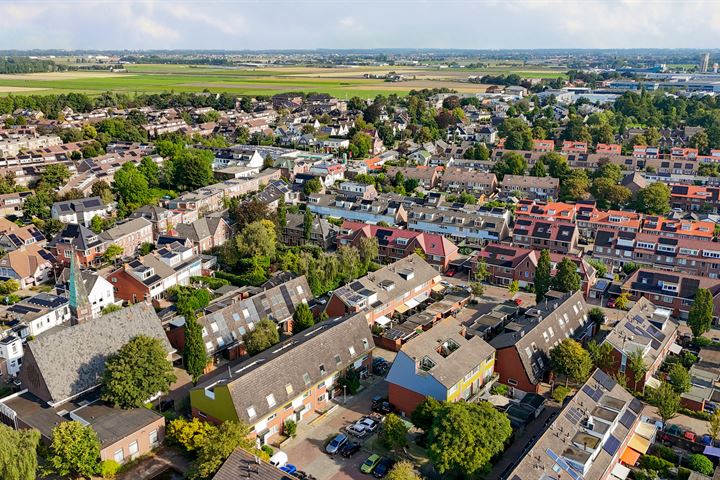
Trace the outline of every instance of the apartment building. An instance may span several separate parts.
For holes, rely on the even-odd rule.
[[[336,243],[336,239],[340,229],[335,225],[330,223],[324,218],[314,215],[310,231],[309,238],[305,238],[305,216],[302,214],[289,214],[286,215],[286,223],[281,233],[283,243],[292,246],[297,246],[309,244],[316,245],[327,251],[333,248]]]
[[[122,248],[122,257],[128,257],[133,256],[144,243],[153,243],[153,232],[152,223],[144,218],[135,218],[116,225],[100,234],[100,239],[108,244],[116,245]]]
[[[500,183],[502,196],[516,196],[518,192],[520,197],[530,199],[536,199],[540,200],[555,199],[559,197],[559,180],[552,177],[536,177],[521,175],[505,175],[503,179]]]
[[[481,243],[491,241],[500,241],[510,237],[510,212],[502,209],[480,210],[439,209],[435,207],[425,206],[413,206],[408,209],[407,225],[408,229],[424,232],[440,234],[448,237],[457,243],[464,242]]]
[[[521,218],[517,218],[513,231],[513,243],[517,246],[539,250],[547,249],[552,252],[566,254],[577,252],[579,232],[576,224],[557,221],[553,222]]]
[[[541,220],[554,221],[559,220],[569,222],[574,222],[578,205],[562,202],[545,202],[534,200],[523,199],[518,202],[515,213],[518,218],[527,218]]]
[[[441,180],[442,168],[438,167],[416,166],[418,167],[401,167],[391,166],[387,168],[387,174],[388,178],[395,179],[397,174],[400,173],[406,179],[416,180],[422,188],[429,190],[433,189],[438,186],[438,185]]]
[[[443,174],[440,182],[443,190],[454,192],[467,192],[475,195],[484,196],[490,196],[497,192],[498,182],[494,173],[457,167],[448,167]]]
[[[92,219],[96,216],[106,218],[112,215],[112,207],[105,205],[100,197],[90,197],[87,198],[56,202],[52,205],[51,212],[52,218],[60,221],[64,223],[80,224],[88,228]]]
[[[398,225],[407,221],[407,213],[402,203],[384,196],[369,200],[360,199],[343,195],[319,194],[311,194],[308,199],[307,208],[316,215],[338,218],[376,224],[383,222],[389,225]]]

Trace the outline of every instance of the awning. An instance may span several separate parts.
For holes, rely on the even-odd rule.
[[[650,443],[649,439],[647,439],[637,434],[633,434],[629,443],[628,444],[629,447],[643,454],[647,453],[650,447]]]
[[[443,285],[439,284],[436,285],[432,287],[432,291],[436,292],[440,292],[446,289],[445,288]]]
[[[397,313],[404,313],[409,310],[409,306],[408,308],[405,304],[403,304],[399,306],[395,309],[396,314]]]
[[[716,447],[708,446],[706,446],[703,452],[703,454],[707,456],[711,456],[720,458],[720,448]]]
[[[661,381],[651,376],[646,380],[645,385],[647,387],[653,388],[654,389],[658,389],[662,385]]]
[[[420,303],[415,300],[416,299],[411,299],[407,301],[406,300],[405,305],[410,309],[415,307]]]
[[[682,347],[676,343],[673,343],[670,347],[670,352],[674,354],[679,355],[682,351]]]
[[[630,466],[634,466],[637,462],[641,455],[641,454],[631,448],[627,447],[620,458],[621,461],[626,465]]]
[[[636,434],[651,441],[654,441],[657,431],[657,427],[653,424],[645,422],[640,422],[636,428],[635,431]]]
[[[421,303],[423,302],[429,298],[429,296],[426,292],[415,297],[413,300],[418,301],[416,302]]]
[[[376,323],[382,326],[387,325],[391,321],[388,317],[383,315],[376,319],[375,322]]]
[[[630,469],[619,463],[613,468],[613,469],[611,473],[612,477],[619,480],[625,480],[629,474],[630,473]]]

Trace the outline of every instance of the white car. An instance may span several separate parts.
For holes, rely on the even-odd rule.
[[[358,423],[351,425],[346,428],[347,432],[350,434],[361,438],[367,435],[369,432],[364,425],[361,425]]]
[[[378,421],[370,417],[363,417],[354,425],[361,425],[367,430],[371,432],[375,431],[380,423]]]
[[[270,458],[269,463],[274,466],[278,468],[282,467],[288,463],[288,458],[287,454],[281,451],[278,451]]]

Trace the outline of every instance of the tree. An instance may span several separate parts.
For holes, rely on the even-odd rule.
[[[557,374],[563,374],[566,378],[566,386],[568,379],[573,379],[576,383],[581,383],[587,380],[591,372],[593,363],[589,353],[576,341],[572,339],[565,339],[550,351],[550,361],[553,371]]]
[[[501,452],[512,433],[510,422],[506,415],[498,411],[490,404],[486,402],[476,403],[450,402],[444,404],[438,411],[428,435],[428,454],[435,467],[441,475],[450,472],[469,477],[486,470],[492,457]]]
[[[590,180],[585,170],[576,169],[571,171],[565,178],[561,180],[560,191],[560,199],[564,201],[576,201],[588,198],[588,191],[591,185]]]
[[[638,383],[642,380],[644,384],[645,376],[648,370],[648,367],[645,361],[642,349],[637,349],[628,354],[628,360],[627,365],[629,369],[633,375],[634,389],[637,390]]]
[[[432,397],[426,397],[423,401],[419,403],[411,415],[411,420],[414,425],[422,431],[427,433],[430,429],[437,414],[438,410],[442,407],[442,403]]]
[[[38,466],[37,454],[36,452],[40,438],[39,430],[31,429],[16,430],[0,423],[0,478],[7,480],[35,480],[37,477],[36,473]]]
[[[100,197],[102,201],[106,204],[113,202],[114,198],[112,190],[110,186],[106,182],[101,180],[92,184],[91,191],[92,196],[96,196]]]
[[[555,152],[550,152],[541,156],[539,160],[543,162],[548,168],[548,172],[551,177],[560,179],[561,181],[567,177],[571,173],[571,169],[565,157]]]
[[[622,292],[615,300],[615,308],[622,310],[627,310],[629,305],[630,299],[629,293],[627,292]]]
[[[542,160],[543,159],[538,159],[535,164],[531,167],[530,171],[530,175],[534,177],[544,177],[548,174],[546,170],[545,165]]]
[[[128,161],[118,170],[114,173],[113,189],[121,201],[125,203],[131,210],[143,205],[149,204],[151,199],[148,182],[144,175],[138,170],[134,163]]]
[[[516,294],[519,290],[519,284],[517,280],[513,280],[508,287],[508,292],[511,297]]]
[[[321,191],[323,187],[322,183],[320,181],[317,177],[308,180],[303,183],[303,193],[307,196]]]
[[[106,315],[113,312],[121,310],[122,308],[121,306],[114,304],[110,304],[102,309],[101,311],[101,315]]]
[[[115,354],[108,358],[102,381],[102,397],[116,406],[127,409],[137,407],[141,407],[151,398],[157,394],[168,392],[171,384],[176,380],[171,362],[167,359],[167,353],[158,339],[141,335],[134,338],[127,343]]]
[[[470,285],[471,290],[473,295],[477,297],[482,296],[484,293],[484,285],[480,282],[471,282]]]
[[[679,362],[673,365],[670,370],[668,375],[670,383],[678,394],[681,394],[689,391],[691,387],[691,377],[689,371]]]
[[[50,469],[60,476],[78,476],[89,477],[97,472],[100,460],[100,444],[94,430],[89,426],[85,426],[76,421],[59,422],[52,432],[52,441],[50,447],[50,452],[47,459],[47,464]]]
[[[505,152],[500,160],[496,162],[490,170],[497,175],[498,181],[502,181],[505,175],[509,174],[514,175],[524,175],[527,168],[527,162],[523,156],[515,152]]]
[[[260,220],[247,225],[235,239],[235,243],[239,254],[244,257],[257,257],[259,256],[271,258],[275,256],[277,236],[275,225],[270,220]]]
[[[577,272],[577,266],[570,258],[564,257],[558,265],[556,274],[552,282],[553,288],[561,292],[574,292],[580,289],[581,285],[581,280],[580,276]]]
[[[691,306],[689,313],[687,322],[691,329],[695,337],[699,337],[704,333],[710,330],[714,314],[714,305],[712,295],[708,289],[703,288],[699,288],[696,292],[694,301]]]
[[[616,362],[613,355],[614,347],[608,342],[606,342],[599,344],[593,340],[591,340],[588,345],[588,350],[593,366],[607,372],[612,371]]]
[[[205,371],[208,363],[208,358],[202,334],[202,328],[196,319],[194,310],[190,310],[185,312],[179,312],[184,315],[186,320],[185,329],[185,343],[183,351],[183,359],[186,370],[190,375],[195,386],[198,380]]]
[[[304,215],[303,224],[303,238],[308,242],[311,238],[314,220],[314,216],[310,209],[306,207]]]
[[[598,307],[592,307],[588,313],[588,318],[599,326],[605,321],[605,315],[602,309]]]
[[[57,188],[64,184],[66,180],[70,178],[70,173],[68,168],[66,165],[59,163],[47,165],[41,173],[39,182],[51,188]]]
[[[708,422],[708,431],[711,436],[713,440],[717,440],[720,435],[720,411],[716,410],[711,416]]]
[[[138,168],[139,172],[145,177],[150,187],[155,187],[159,185],[160,175],[160,169],[157,163],[150,157],[147,156],[142,159]]]
[[[421,477],[416,473],[412,464],[405,460],[403,460],[396,463],[388,473],[386,477],[387,480],[421,480]]]
[[[312,327],[315,323],[314,318],[312,312],[309,307],[306,303],[299,303],[293,315],[292,330],[294,335],[308,328]]]
[[[404,421],[396,415],[391,413],[385,419],[383,423],[383,441],[388,448],[392,450],[397,450],[407,445],[407,434],[409,430]]]
[[[265,350],[279,342],[279,334],[278,329],[275,323],[268,319],[264,318],[255,324],[255,328],[250,332],[246,333],[243,338],[247,350],[250,355],[253,355]]]
[[[168,425],[166,435],[169,441],[184,448],[188,452],[196,451],[203,447],[207,441],[210,434],[215,428],[211,423],[200,421],[197,417],[190,420],[180,417],[171,421]]]
[[[183,151],[177,156],[173,160],[175,171],[175,180],[176,184],[189,190],[193,190],[210,184],[213,180],[212,164],[214,159],[213,153],[208,150],[187,149]]]
[[[262,220],[267,219],[270,213],[266,204],[255,198],[254,198],[249,201],[241,203],[234,210],[233,214],[237,229],[239,231],[248,224]]]
[[[108,262],[112,262],[114,259],[123,254],[124,251],[123,248],[115,244],[111,244],[107,249],[103,255],[104,261]]]
[[[587,263],[591,265],[595,270],[597,275],[597,277],[604,277],[607,272],[607,267],[603,261],[596,259],[586,259]]]
[[[155,248],[155,244],[148,242],[143,242],[145,243],[141,244],[138,250],[139,255],[143,256],[147,255],[152,252]]]
[[[655,182],[638,191],[636,197],[636,208],[639,212],[654,215],[664,215],[670,211],[670,189],[665,183],[659,182]]]
[[[358,131],[350,139],[350,143],[349,150],[352,152],[353,158],[359,159],[367,156],[371,152],[373,145],[373,139],[366,133]]]
[[[605,208],[618,208],[623,206],[629,202],[632,196],[632,192],[628,188],[618,184],[609,178],[601,177],[594,180],[592,184],[591,191],[593,197],[597,200],[600,207]]]
[[[283,230],[287,224],[287,210],[285,202],[282,197],[279,201],[278,206],[276,211],[277,225],[279,231],[283,231]]]
[[[99,234],[104,230],[105,223],[103,218],[98,215],[95,215],[91,220],[91,229],[94,233]]]
[[[713,462],[709,458],[702,454],[691,454],[688,458],[688,467],[689,469],[707,476],[713,475],[714,470],[715,468]]]
[[[267,454],[255,448],[255,441],[249,438],[249,434],[252,429],[246,424],[241,422],[229,421],[223,423],[209,433],[207,440],[202,446],[199,451],[196,466],[197,475],[201,478],[209,478],[217,471],[225,460],[232,454],[235,449],[240,448],[267,459]]]
[[[536,296],[536,302],[539,303],[544,298],[546,293],[550,290],[550,286],[552,281],[551,270],[551,264],[549,251],[546,249],[542,251],[535,271],[534,284]]]
[[[370,238],[364,237],[359,240],[358,251],[363,268],[363,270],[367,271],[374,260],[378,258],[379,254],[379,246],[377,238],[373,237]]]

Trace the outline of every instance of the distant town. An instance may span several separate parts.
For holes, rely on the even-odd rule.
[[[1,52],[0,63],[0,253],[0,478],[11,480],[68,478],[265,480],[420,479],[555,480],[720,479],[720,451],[720,76],[717,51],[547,52],[390,51],[324,52]],[[155,69],[136,80],[158,79],[162,68],[202,69],[272,69],[267,93],[244,94],[210,83],[191,91],[127,89],[90,92],[52,82],[129,81],[136,67]],[[321,68],[350,85],[343,87],[315,78]],[[272,82],[296,82],[306,74],[313,84],[296,90]],[[38,77],[45,74],[43,87],[15,85]],[[442,79],[428,71],[461,71]],[[92,77],[102,70],[119,77]]]

